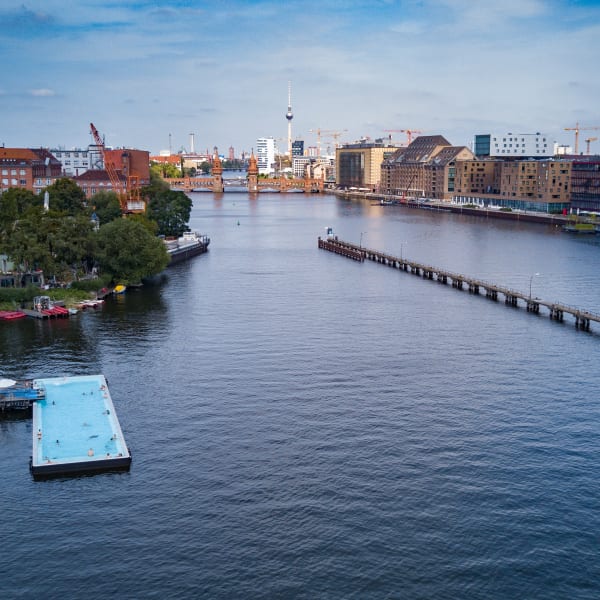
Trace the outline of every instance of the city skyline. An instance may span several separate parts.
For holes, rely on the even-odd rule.
[[[283,148],[287,137],[288,81],[294,86],[294,138],[304,139],[307,146],[317,144],[314,130],[347,130],[339,141],[353,141],[365,135],[373,139],[390,135],[385,130],[409,129],[446,136],[455,145],[470,145],[475,134],[512,131],[516,133],[544,132],[561,144],[573,145],[574,134],[564,128],[600,126],[600,116],[596,101],[600,85],[595,74],[595,57],[599,55],[600,7],[596,0],[506,0],[498,5],[466,0],[353,1],[289,2],[199,2],[192,7],[184,0],[161,2],[107,0],[99,10],[95,2],[85,0],[67,10],[56,0],[35,1],[24,4],[14,2],[0,10],[0,47],[6,63],[0,88],[0,145],[34,147],[85,147],[91,140],[88,123],[94,122],[109,145],[144,148],[155,154],[171,145],[174,152],[189,146],[189,134],[194,131],[196,149],[250,151],[259,137],[274,137]],[[405,134],[391,133],[394,142],[406,142]],[[586,135],[581,131],[580,150]]]

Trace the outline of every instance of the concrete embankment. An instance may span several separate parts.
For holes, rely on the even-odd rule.
[[[351,200],[365,200],[385,206],[396,205],[404,206],[408,208],[454,213],[486,218],[521,221],[551,225],[562,227],[570,222],[569,217],[561,214],[551,214],[517,210],[508,211],[483,207],[477,208],[448,202],[420,201],[393,196],[364,192],[350,191],[336,191],[332,192],[338,197]]]

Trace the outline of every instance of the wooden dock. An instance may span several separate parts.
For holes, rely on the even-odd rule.
[[[583,331],[590,331],[590,322],[600,323],[600,315],[581,309],[556,302],[547,301],[516,290],[437,267],[421,263],[363,247],[352,243],[340,240],[336,236],[325,239],[318,237],[318,247],[358,261],[368,260],[382,264],[389,267],[411,273],[417,276],[443,284],[451,284],[453,288],[460,290],[466,290],[475,295],[484,294],[488,298],[494,301],[499,301],[499,296],[503,297],[506,305],[517,307],[520,301],[524,304],[528,312],[540,314],[540,307],[546,307],[550,318],[563,323],[565,315],[571,315],[574,319],[576,328]]]

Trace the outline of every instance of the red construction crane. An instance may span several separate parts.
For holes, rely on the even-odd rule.
[[[121,206],[121,210],[123,214],[135,212],[145,212],[145,204],[141,199],[139,184],[139,178],[136,176],[129,176],[125,181],[120,177],[114,163],[105,150],[105,144],[94,124],[90,122],[90,130],[96,144],[100,150],[103,158],[104,166],[109,178],[113,190],[117,195]]]
[[[578,151],[579,133],[580,131],[595,130],[600,130],[600,127],[580,127],[578,121],[575,127],[567,128],[563,128],[567,131],[574,131],[575,135],[574,154],[578,155]]]

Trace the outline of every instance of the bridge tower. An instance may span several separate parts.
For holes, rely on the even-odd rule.
[[[252,150],[252,153],[249,159],[247,173],[248,186],[248,190],[250,193],[254,193],[258,192],[258,170],[257,161]]]
[[[213,193],[222,193],[224,190],[223,178],[222,176],[223,170],[221,161],[218,154],[217,148],[215,146],[215,153],[213,161],[212,171],[213,185]]]

